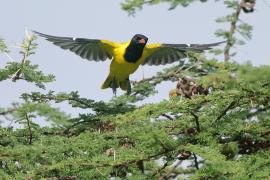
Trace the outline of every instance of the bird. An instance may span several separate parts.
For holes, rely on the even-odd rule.
[[[116,95],[116,91],[119,87],[129,95],[131,92],[131,85],[129,77],[132,74],[137,70],[140,65],[163,65],[172,63],[184,58],[187,57],[187,52],[203,52],[204,50],[208,50],[227,41],[224,41],[207,44],[177,44],[161,43],[147,44],[149,38],[141,34],[135,34],[130,41],[122,43],[101,39],[92,39],[69,37],[52,36],[35,31],[32,32],[41,37],[42,37],[65,50],[69,50],[80,56],[81,58],[93,61],[100,61],[111,60],[109,74],[101,86],[101,89],[112,88],[114,94]]]

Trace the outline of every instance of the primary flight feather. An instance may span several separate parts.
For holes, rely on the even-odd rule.
[[[108,59],[112,60],[110,66],[110,71],[108,76],[100,88],[105,89],[111,87],[114,93],[118,87],[130,93],[131,87],[129,79],[129,75],[134,73],[140,65],[146,65],[144,64],[153,65],[161,65],[172,63],[181,59],[187,56],[186,51],[200,52],[211,49],[211,47],[216,46],[226,41],[208,44],[159,44],[161,43],[151,44],[147,45],[148,38],[146,36],[139,34],[134,35],[130,41],[123,43],[119,43],[106,40],[65,37],[61,37],[48,35],[34,31],[32,31],[36,34],[46,39],[56,45],[64,49],[68,49],[81,57],[88,60],[100,61],[104,61]]]

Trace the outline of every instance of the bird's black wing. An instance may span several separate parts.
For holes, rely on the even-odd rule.
[[[61,37],[48,35],[34,31],[33,32],[39,36],[43,37],[57,46],[61,47],[62,49],[66,49],[71,51],[83,58],[89,60],[100,61],[104,61],[107,59],[112,59],[113,55],[113,52],[114,48],[118,47],[120,45],[117,43],[106,40],[94,39],[77,38],[67,37]]]
[[[203,52],[204,50],[208,50],[215,46],[219,45],[227,41],[223,41],[221,42],[214,43],[208,44],[151,44],[146,46],[145,49],[145,59],[142,65],[148,64],[149,65],[161,65],[172,63],[177,61],[183,58],[187,57],[186,51],[187,52]]]

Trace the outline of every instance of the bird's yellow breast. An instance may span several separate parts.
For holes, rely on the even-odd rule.
[[[110,68],[110,75],[114,76],[116,79],[120,80],[124,80],[128,78],[128,76],[136,71],[141,63],[142,63],[144,59],[144,55],[135,63],[127,62],[124,57],[125,52],[127,47],[129,44],[129,42],[125,43],[124,43],[120,46],[114,49],[114,58],[111,63]]]

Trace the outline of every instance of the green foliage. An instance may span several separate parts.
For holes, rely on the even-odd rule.
[[[8,53],[9,51],[7,46],[4,41],[4,39],[0,38],[0,52],[4,53]]]
[[[22,119],[23,117],[22,115],[26,112],[30,114],[32,118],[42,117],[43,119],[44,120],[53,123],[52,125],[60,125],[65,126],[63,125],[68,125],[68,119],[71,118],[64,113],[62,112],[57,108],[54,108],[50,106],[50,105],[46,103],[27,102],[25,103],[20,105],[14,114],[15,117],[13,118]]]
[[[182,99],[177,97],[154,104],[150,104],[136,107],[133,103],[140,99],[134,100],[134,96],[141,94],[149,94],[153,89],[147,89],[146,82],[151,83],[162,76],[167,79],[164,75],[174,68],[160,73],[148,81],[138,82],[132,93],[131,97],[125,95],[113,98],[110,102],[98,102],[80,97],[77,92],[65,93],[58,93],[50,92],[46,94],[37,93],[23,94],[23,98],[27,103],[21,106],[20,110],[14,112],[17,118],[25,116],[26,111],[29,117],[33,114],[43,116],[49,112],[45,103],[52,102],[60,103],[67,101],[72,107],[87,109],[91,113],[81,114],[76,118],[60,117],[57,112],[55,116],[46,116],[52,122],[54,118],[63,121],[68,120],[69,124],[55,128],[48,128],[32,127],[32,145],[28,145],[29,132],[27,128],[21,129],[1,128],[0,161],[2,165],[1,174],[7,178],[56,178],[99,179],[113,177],[127,177],[145,179],[162,177],[167,178],[173,175],[186,175],[193,179],[267,179],[270,160],[268,155],[270,146],[269,127],[270,108],[269,99],[269,86],[270,66],[253,67],[251,64],[241,65],[204,60],[197,64],[199,68],[194,68],[194,73],[200,73],[202,67],[211,70],[199,78],[199,82],[204,82],[208,85],[214,83],[214,91],[208,95],[200,95],[193,99]],[[178,166],[174,167],[173,164],[183,152],[190,152],[201,158],[186,170]],[[159,166],[154,162],[161,157],[166,157],[167,164]],[[192,156],[188,156],[179,161],[196,161]],[[199,123],[199,129],[196,123],[196,116]]]
[[[31,61],[26,60],[23,64],[16,62],[8,62],[4,69],[0,69],[0,81],[2,81],[8,79],[14,75],[18,72],[20,72],[20,77],[14,79],[21,79],[26,81],[35,83],[36,86],[40,88],[45,89],[45,87],[44,83],[46,83],[54,81],[54,75],[50,74],[49,75],[45,75],[43,72],[38,70],[38,65],[33,65],[29,62]],[[15,76],[13,76],[13,80]]]
[[[32,35],[31,36],[27,35],[26,36],[26,37],[22,44],[20,45],[21,49],[20,54],[22,54],[22,58],[21,62],[7,62],[6,66],[2,69],[0,69],[0,81],[6,80],[11,78],[13,81],[22,80],[33,83],[40,88],[45,89],[45,87],[44,83],[46,83],[54,81],[54,75],[50,74],[46,76],[43,72],[38,70],[38,65],[33,64],[29,61],[29,57],[34,54],[34,50],[37,48],[37,44],[33,43],[36,38],[36,37]],[[6,47],[5,45],[2,45],[3,40],[0,40],[0,46],[3,52],[7,52]]]
[[[169,10],[173,10],[174,9],[178,6],[180,5],[184,7],[185,7],[192,3],[193,2],[197,1],[195,0],[125,0],[125,2],[121,3],[122,9],[128,12],[129,15],[133,15],[135,14],[137,10],[141,10],[144,5],[155,5],[160,3],[164,3],[165,2],[170,4],[170,6]],[[208,0],[199,0],[202,2],[206,2]]]

